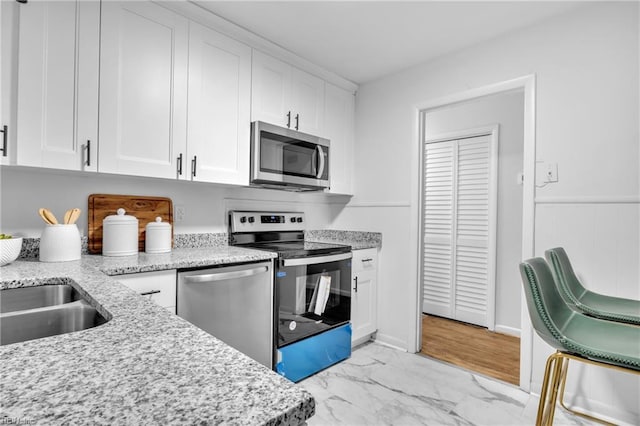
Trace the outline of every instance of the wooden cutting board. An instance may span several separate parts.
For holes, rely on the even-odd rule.
[[[156,217],[160,216],[163,222],[168,222],[172,227],[172,241],[173,239],[173,207],[171,198],[127,195],[101,194],[91,194],[88,198],[88,249],[90,253],[97,254],[102,253],[103,219],[108,216],[116,214],[117,209],[121,208],[125,209],[127,215],[135,216],[138,220],[139,227],[138,232],[139,251],[144,251],[145,237],[145,227],[150,222],[154,222]]]

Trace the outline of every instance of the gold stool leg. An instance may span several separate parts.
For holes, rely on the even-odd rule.
[[[561,369],[558,364],[562,364],[562,359],[557,352],[550,356],[547,360],[542,388],[540,398],[536,422],[536,426],[543,426],[552,425],[554,414],[558,391],[558,387],[560,383],[561,373]]]
[[[564,387],[568,365],[569,360],[563,357],[563,353],[557,352],[553,355],[556,360],[554,376],[554,381],[553,394],[551,398],[551,402],[552,406],[549,413],[549,420],[548,424],[552,425],[553,423],[556,405],[558,398],[558,389],[562,384],[562,389],[560,395],[564,394]]]
[[[587,419],[593,421],[606,425],[613,426],[617,425],[604,420],[586,413],[578,411],[574,409],[568,407],[564,401],[564,394],[566,385],[566,381],[568,369],[568,363],[571,358],[581,361],[587,364],[592,364],[602,366],[606,368],[613,368],[608,367],[604,364],[582,359],[577,358],[566,354],[560,354],[563,359],[563,368],[560,387],[559,399],[559,403],[562,408],[569,412],[573,414]],[[622,370],[619,368],[613,367],[615,369]]]

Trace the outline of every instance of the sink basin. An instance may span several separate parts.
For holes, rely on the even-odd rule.
[[[25,287],[3,290],[0,293],[0,313],[4,313],[68,303],[81,299],[81,296],[76,289],[66,284],[58,284],[56,285],[47,285],[32,287]]]
[[[108,321],[72,286],[65,284],[57,284],[32,287],[25,287],[0,291],[0,345],[4,345],[83,330],[104,324]]]
[[[106,319],[84,300],[79,300],[67,304],[57,305],[34,309],[10,312],[0,315],[0,345],[4,345],[88,329],[105,323]]]

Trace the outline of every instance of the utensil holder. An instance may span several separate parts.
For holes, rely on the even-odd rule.
[[[59,262],[79,260],[81,256],[81,240],[79,231],[76,224],[57,224],[53,225],[46,225],[41,235],[39,253],[39,260],[42,262]]]

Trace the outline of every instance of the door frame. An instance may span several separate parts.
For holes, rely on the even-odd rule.
[[[488,251],[490,263],[488,267],[486,295],[487,299],[486,310],[486,326],[491,331],[495,331],[495,300],[496,296],[495,285],[497,254],[497,215],[498,193],[499,129],[499,123],[489,126],[478,127],[439,134],[424,139],[423,145],[484,136],[489,136],[489,164],[490,172],[489,191],[490,195],[489,206],[489,224]],[[420,264],[424,264],[424,238],[423,231],[424,217],[423,200],[424,190],[424,168],[420,170],[420,205],[419,238]],[[419,269],[419,287],[423,287],[423,267]],[[421,149],[421,164],[424,165],[424,145]],[[424,296],[421,294],[421,305]]]
[[[421,229],[420,218],[421,194],[420,194],[422,170],[423,146],[422,142],[424,134],[420,117],[425,111],[501,93],[522,90],[524,95],[523,175],[524,173],[523,192],[522,259],[534,257],[534,243],[535,209],[534,202],[535,188],[536,74],[531,74],[520,77],[426,101],[413,107],[413,137],[411,173],[411,202],[410,221]],[[521,308],[520,389],[530,392],[532,368],[533,331],[526,307],[523,289],[521,289]],[[421,319],[422,285],[419,279],[421,266],[420,257],[420,243],[419,232],[415,232],[409,243],[414,249],[415,256],[413,260],[415,277],[414,309],[413,313],[414,335],[408,337],[409,351],[419,352],[421,343],[422,323]]]

